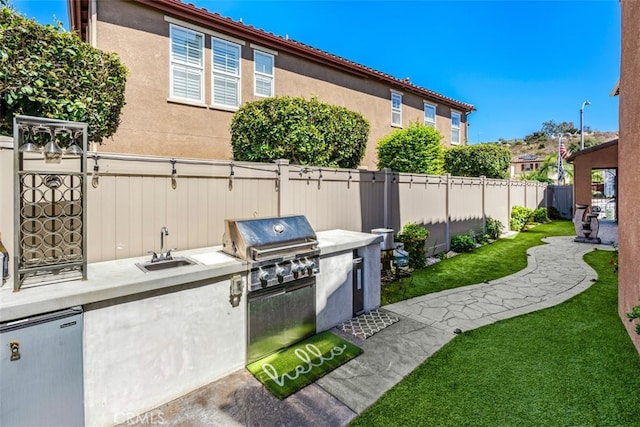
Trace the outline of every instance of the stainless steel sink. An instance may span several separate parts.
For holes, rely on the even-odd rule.
[[[189,258],[185,257],[176,257],[170,260],[164,260],[155,262],[137,263],[136,262],[136,266],[146,273],[150,272],[159,271],[197,264],[197,262]]]

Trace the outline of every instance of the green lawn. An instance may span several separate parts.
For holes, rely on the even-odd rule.
[[[527,257],[526,252],[528,248],[542,244],[541,239],[550,236],[575,235],[573,222],[564,220],[540,225],[529,230],[518,234],[514,239],[502,239],[477,249],[470,253],[461,254],[455,257],[444,260],[425,269],[414,271],[410,277],[397,282],[383,285],[380,304],[384,305],[410,298],[451,288],[480,283],[509,275],[523,269],[527,266]]]
[[[598,281],[588,290],[568,301],[552,308],[511,319],[461,334],[426,361],[353,422],[355,426],[640,426],[640,358],[623,327],[617,312],[617,277],[610,264],[612,252],[596,251],[586,255],[585,259],[598,273]]]

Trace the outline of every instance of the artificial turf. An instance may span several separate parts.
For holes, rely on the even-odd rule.
[[[617,275],[610,264],[612,252],[596,251],[586,255],[585,260],[598,272],[598,280],[585,292],[555,307],[504,321],[461,334],[426,361],[372,406],[353,421],[352,426],[634,426],[640,425],[640,358],[623,327],[617,311]]]
[[[539,225],[529,230],[520,233],[513,239],[501,239],[492,243],[476,249],[472,252],[458,255],[452,258],[446,259],[429,267],[412,272],[410,277],[403,278],[399,281],[382,285],[381,304],[385,305],[406,299],[451,288],[475,284],[507,276],[523,269],[527,266],[527,249],[537,245],[544,244],[540,239],[551,236],[575,235],[574,222],[563,220],[558,220],[548,223]]]

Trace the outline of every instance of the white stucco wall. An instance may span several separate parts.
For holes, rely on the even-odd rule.
[[[353,318],[353,251],[321,258],[320,263],[320,273],[317,277],[316,286],[316,307],[317,319],[316,328],[318,332],[330,329],[341,322]],[[376,243],[357,249],[357,255],[363,259],[364,310],[369,311],[380,307],[380,245]]]
[[[190,288],[186,285],[177,291],[135,299],[131,297],[113,300],[113,304],[98,303],[85,305],[84,334],[85,415],[86,426],[105,426],[121,422],[194,390],[244,366],[246,347],[245,321],[246,317],[246,294],[238,307],[232,307],[229,301],[229,278],[218,282]]]

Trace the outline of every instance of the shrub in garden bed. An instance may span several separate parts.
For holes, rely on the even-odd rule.
[[[470,234],[466,234],[462,235],[453,236],[450,243],[451,250],[458,253],[471,252],[475,247],[476,243],[476,239]]]
[[[524,230],[531,219],[533,214],[533,210],[522,206],[513,206],[511,213],[510,226],[510,230],[519,232]]]
[[[547,214],[547,209],[545,208],[537,208],[533,213],[532,217],[534,222],[539,223],[545,223],[549,221],[549,218]]]
[[[415,223],[408,223],[403,226],[402,231],[397,235],[396,240],[404,244],[404,248],[409,254],[409,266],[416,269],[426,268],[426,240],[430,233],[423,227]]]
[[[497,240],[500,236],[505,226],[498,220],[487,216],[485,226],[485,232],[489,237],[489,238],[493,240]]]

